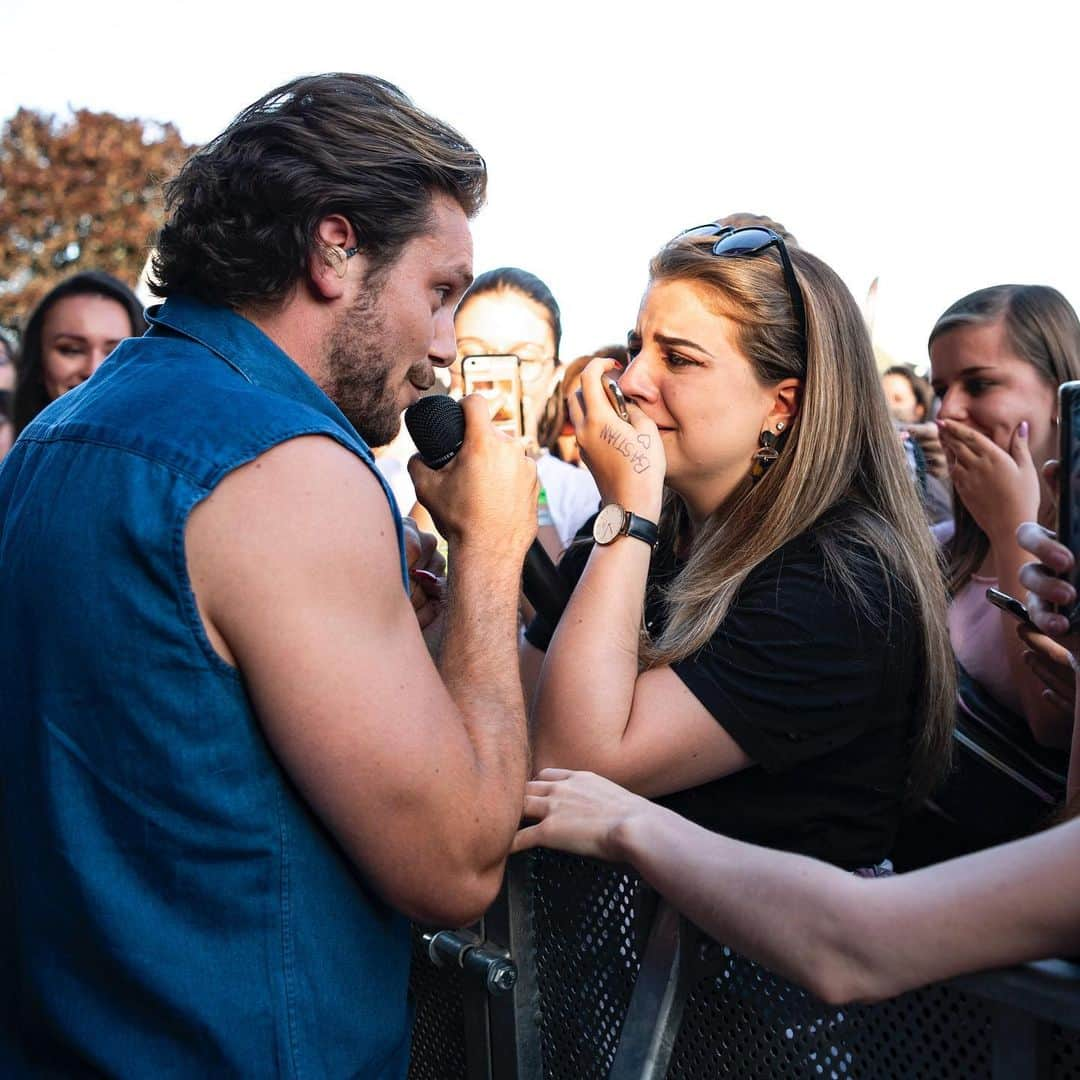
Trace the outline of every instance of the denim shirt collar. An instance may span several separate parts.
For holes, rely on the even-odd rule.
[[[229,309],[209,304],[188,295],[173,295],[161,304],[149,308],[146,314],[151,327],[148,333],[175,333],[195,341],[211,351],[249,382],[317,410],[328,418],[372,467],[390,503],[395,521],[403,583],[406,593],[410,590],[409,574],[405,556],[404,533],[400,511],[388,484],[376,467],[371,449],[338,407],[298,365],[275,343],[249,320]]]
[[[149,308],[146,314],[152,327],[162,327],[198,342],[218,356],[250,383],[280,394],[317,410],[340,427],[349,438],[359,443],[367,459],[372,457],[370,448],[338,407],[298,365],[271,339],[249,320],[229,309],[208,304],[192,296],[176,295],[159,305]]]

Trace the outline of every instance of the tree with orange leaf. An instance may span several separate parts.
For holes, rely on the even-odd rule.
[[[134,286],[148,254],[150,244],[163,219],[162,184],[178,170],[191,151],[174,126],[80,109],[62,120],[23,107],[5,123],[0,141],[0,326],[18,326],[39,299],[60,280],[76,270],[101,269]]]

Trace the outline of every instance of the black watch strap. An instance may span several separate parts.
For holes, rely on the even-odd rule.
[[[657,524],[643,517],[627,511],[625,535],[636,538],[645,542],[651,547],[655,547],[658,541],[658,528]]]

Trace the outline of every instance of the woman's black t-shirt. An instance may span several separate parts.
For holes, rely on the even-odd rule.
[[[699,824],[735,838],[816,857],[848,869],[874,865],[889,856],[899,822],[915,725],[914,703],[920,651],[909,593],[889,578],[872,553],[853,544],[850,555],[867,604],[862,607],[828,572],[814,528],[778,549],[748,574],[722,624],[701,651],[671,668],[755,763],[749,769],[657,800]],[[661,630],[665,615],[657,586],[669,581],[679,567],[655,557],[649,580],[645,620],[654,636]],[[583,572],[592,546],[585,542],[571,547],[560,562],[560,572],[574,585]],[[534,646],[545,650],[555,629],[538,616],[525,635]]]

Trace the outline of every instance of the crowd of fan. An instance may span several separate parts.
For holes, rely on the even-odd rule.
[[[1051,527],[1055,514],[1054,488],[1038,470],[1057,453],[1057,384],[1080,377],[1080,326],[1068,301],[1051,287],[1006,285],[978,290],[955,303],[939,318],[930,335],[931,384],[908,365],[891,365],[880,377],[885,399],[947,570],[949,596],[948,631],[959,674],[957,713],[966,732],[978,742],[987,728],[1006,758],[989,778],[955,744],[951,769],[931,800],[905,820],[891,852],[905,869],[1023,835],[1050,817],[1051,804],[1064,802],[1075,680],[1066,649],[1047,638],[1018,628],[985,598],[988,586],[1023,596],[1017,577],[1022,560],[1011,537],[1028,516]],[[522,270],[502,267],[477,278],[455,314],[459,362],[448,374],[449,392],[460,395],[462,356],[515,354],[520,358],[524,439],[537,462],[542,485],[538,537],[557,560],[597,510],[599,492],[580,454],[568,405],[590,360],[607,356],[616,372],[627,368],[627,347],[608,345],[564,364],[559,355],[563,324],[558,303],[544,282]],[[0,334],[0,458],[22,428],[53,400],[90,377],[119,341],[147,329],[140,303],[125,284],[102,272],[73,274],[50,292],[27,317],[17,350]],[[411,447],[406,434],[377,454],[403,510],[431,526],[403,467]],[[1032,757],[1038,761],[1039,796],[1010,780]],[[768,219],[733,214],[724,225],[770,225],[794,247],[794,237]],[[523,647],[523,670],[535,682],[538,660],[527,639]],[[1007,790],[999,813],[987,813],[987,791]],[[964,432],[978,460],[974,466],[954,452],[964,444]],[[542,628],[532,638],[546,642]]]
[[[1021,567],[1031,559],[1015,540],[1023,521],[1053,527],[1057,505],[1052,467],[1058,439],[1057,386],[1080,376],[1080,323],[1065,297],[1048,286],[1001,285],[972,292],[949,307],[929,331],[929,382],[907,365],[890,366],[873,387],[831,385],[855,411],[843,421],[854,430],[886,403],[901,474],[923,504],[922,538],[905,535],[891,467],[874,460],[874,438],[847,441],[859,474],[842,493],[823,496],[797,538],[767,517],[790,499],[793,513],[810,513],[804,493],[818,481],[786,465],[767,510],[739,528],[706,514],[691,524],[665,501],[660,530],[668,532],[649,571],[644,645],[632,712],[652,707],[651,732],[635,753],[604,727],[603,704],[570,688],[581,673],[568,654],[590,663],[588,644],[568,633],[553,647],[554,628],[534,618],[521,645],[522,678],[534,705],[536,764],[600,772],[722,834],[814,856],[849,870],[879,874],[912,869],[1036,832],[1064,812],[1075,693],[1074,665],[1063,643],[1018,625],[985,598],[991,586],[1022,599]],[[467,355],[516,355],[520,362],[524,440],[541,476],[538,536],[572,584],[584,574],[600,494],[575,438],[575,399],[589,364],[599,356],[634,400],[654,394],[656,377],[637,365],[641,328],[620,344],[562,363],[560,309],[548,286],[527,271],[503,267],[477,277],[457,309],[458,363],[449,373],[450,393],[461,393],[460,360]],[[0,458],[23,428],[53,401],[90,377],[119,341],[147,329],[141,307],[129,287],[102,272],[82,272],[54,288],[27,318],[17,350],[0,336]],[[652,698],[647,691],[657,661],[665,661],[713,716],[729,746],[698,743],[684,730],[666,731],[663,684]],[[785,643],[759,617],[755,589],[778,587],[777,550],[788,560],[785,605],[799,613]],[[402,509],[431,527],[403,465],[409,451],[406,435],[377,455]],[[949,663],[943,666],[933,626],[934,587],[920,553],[933,537],[945,569]],[[824,295],[836,286],[776,222],[739,215],[716,226],[774,229]],[[822,408],[821,343],[808,334],[804,392],[801,409]],[[831,574],[847,575],[866,610],[838,609],[823,584]],[[886,546],[899,540],[919,550],[874,551],[873,515],[893,519]],[[793,397],[788,422],[778,421],[775,440],[781,460],[801,403]],[[771,531],[782,542],[753,549],[741,565],[731,551]],[[794,735],[784,719],[793,707],[819,719]],[[861,546],[854,558],[836,539],[853,528]],[[684,272],[655,263],[653,283]],[[811,579],[795,587],[790,568],[802,565]],[[567,694],[578,697],[572,725],[565,722]],[[694,619],[714,629],[694,639]],[[741,344],[756,346],[753,326]],[[732,285],[703,280],[702,289]]]

